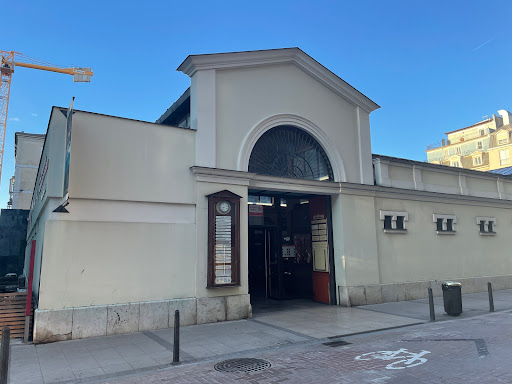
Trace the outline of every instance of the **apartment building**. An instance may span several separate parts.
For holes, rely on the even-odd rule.
[[[511,166],[510,155],[512,143],[511,138],[512,125],[511,124],[511,112],[504,110],[499,110],[498,114],[470,126],[459,129],[446,133],[447,137],[440,142],[427,146],[427,161],[430,163],[483,171],[492,171],[502,169],[502,173],[503,169]]]

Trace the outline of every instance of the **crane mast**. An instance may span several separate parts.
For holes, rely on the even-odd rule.
[[[10,89],[12,77],[15,67],[22,67],[48,71],[65,74],[72,75],[75,82],[89,82],[93,73],[90,68],[70,67],[63,67],[50,64],[21,54],[13,51],[4,51],[0,50],[0,139],[0,182],[2,174],[4,148],[6,132],[9,101]]]
[[[0,88],[0,182],[2,173],[3,163],[4,146],[6,130],[8,107],[12,73],[14,72],[14,68],[9,64],[14,62],[14,52],[9,52],[4,56],[3,51],[0,66],[1,81]]]

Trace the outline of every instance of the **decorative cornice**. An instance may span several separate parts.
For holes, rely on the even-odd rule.
[[[241,171],[211,168],[205,167],[194,166],[190,168],[195,175],[197,181],[210,182],[224,184],[244,185],[252,188],[285,191],[299,191],[305,193],[332,194],[338,194],[340,191],[340,183],[334,182],[299,179],[274,177]]]
[[[477,206],[491,206],[512,209],[512,201],[510,200],[464,195],[405,189],[390,187],[342,182],[334,182],[284,178],[254,174],[247,172],[194,166],[189,169],[196,175],[196,180],[200,181],[238,185],[242,185],[257,189],[295,192],[337,195],[337,194],[362,196],[426,202],[443,203]]]
[[[239,171],[205,167],[194,166],[190,168],[192,172],[195,176],[197,181],[227,184],[248,186],[250,180],[257,175],[253,173]]]
[[[250,181],[249,186],[256,189],[294,192],[308,194],[335,195],[341,192],[340,187],[341,183],[337,182],[322,181],[301,179],[283,178],[271,176],[259,175],[255,175]]]
[[[191,77],[199,70],[218,69],[224,69],[248,67],[277,64],[290,63],[295,65],[337,94],[353,104],[360,107],[364,110],[369,113],[381,107],[317,61],[298,48],[290,48],[268,50],[212,54],[198,55],[189,55],[177,69]]]
[[[488,206],[512,209],[512,201],[510,200],[465,195],[416,190],[381,186],[346,183],[340,183],[340,193],[348,195],[365,196],[380,198],[384,198],[415,201],[439,203],[446,203],[462,205],[479,206]]]

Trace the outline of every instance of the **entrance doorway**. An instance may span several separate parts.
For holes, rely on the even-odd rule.
[[[249,234],[248,238],[249,250],[249,291],[252,301],[264,299],[284,300],[291,299],[305,299],[328,304],[335,304],[335,299],[331,223],[330,196],[306,195],[291,193],[271,193],[264,191],[249,191]]]

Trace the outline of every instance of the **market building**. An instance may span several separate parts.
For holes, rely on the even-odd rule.
[[[172,327],[174,310],[180,309],[183,325],[250,318],[252,301],[266,299],[306,298],[331,305],[356,305],[423,298],[444,279],[461,280],[464,292],[484,291],[488,280],[498,289],[512,288],[512,263],[508,255],[508,240],[512,235],[512,178],[371,154],[370,113],[379,106],[298,48],[190,56],[177,69],[192,78],[190,88],[154,123],[56,107],[52,109],[29,216],[25,273],[29,275],[30,259],[34,255],[33,289],[37,305],[34,322],[34,341],[43,342]]]

